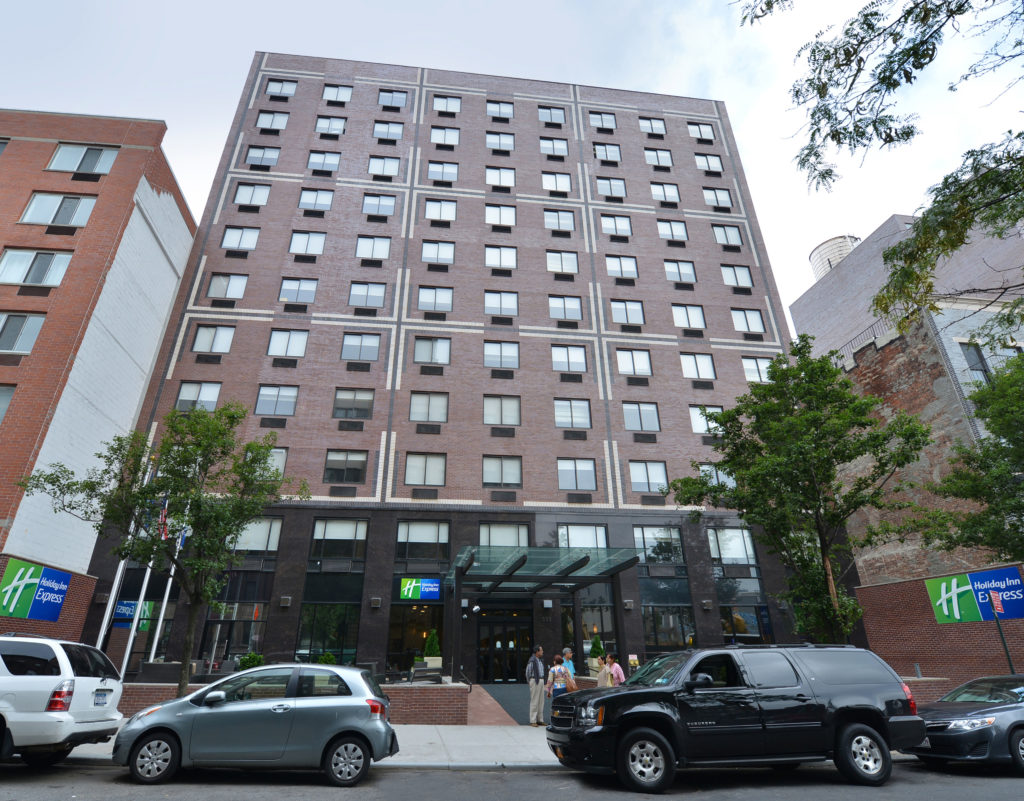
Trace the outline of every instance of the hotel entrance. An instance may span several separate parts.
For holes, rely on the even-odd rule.
[[[485,610],[479,612],[478,625],[479,636],[477,681],[484,683],[525,683],[525,666],[529,660],[532,644],[532,613],[527,609]]]

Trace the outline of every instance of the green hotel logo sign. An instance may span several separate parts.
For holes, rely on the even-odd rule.
[[[1024,618],[1024,581],[1016,567],[974,573],[962,574],[926,580],[925,584],[937,622],[941,624],[949,623],[993,621],[993,605],[999,610],[999,617],[1005,619]]]
[[[400,582],[400,599],[405,600],[436,600],[440,599],[440,579],[402,578]]]
[[[70,585],[71,574],[12,558],[8,562],[0,581],[0,616],[38,620],[57,621]]]

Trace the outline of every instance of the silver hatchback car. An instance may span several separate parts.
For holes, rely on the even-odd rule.
[[[167,780],[181,767],[321,768],[330,782],[340,786],[354,786],[366,776],[371,763],[398,752],[396,733],[388,721],[389,701],[368,671],[342,666],[296,664],[260,667],[236,673],[187,696],[144,709],[132,717],[117,734],[113,751],[114,763],[128,766],[136,781],[151,784]]]

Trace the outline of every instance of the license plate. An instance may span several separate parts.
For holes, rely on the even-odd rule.
[[[110,690],[103,690],[101,691],[96,691],[94,695],[94,706],[100,707],[101,706],[106,706],[112,693]]]

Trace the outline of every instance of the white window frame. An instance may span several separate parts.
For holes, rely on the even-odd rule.
[[[663,487],[668,487],[667,468],[666,463],[662,461],[628,461],[631,491],[639,493],[659,493]]]
[[[39,314],[0,312],[0,342],[6,339],[13,340],[7,348],[0,345],[0,353],[27,354],[31,352],[41,328],[45,320],[45,315]]]
[[[641,132],[650,133],[665,135],[667,133],[664,119],[660,118],[646,117],[640,116],[638,121]]]
[[[413,342],[413,360],[415,364],[446,365],[450,364],[451,352],[451,339],[446,337],[415,336]]]
[[[653,200],[663,202],[680,202],[680,196],[677,184],[672,183],[652,182],[650,183],[652,198]]]
[[[555,428],[563,429],[592,429],[592,422],[590,404],[589,399],[569,398],[553,398]]]
[[[624,426],[625,431],[648,432],[661,432],[658,404],[651,402],[629,402],[622,402]]]
[[[713,380],[717,378],[712,354],[700,353],[680,353],[680,362],[684,378],[699,380]]]
[[[0,259],[0,283],[37,286],[59,286],[72,259],[72,253],[48,250],[35,250],[15,248],[9,248],[4,250]]]
[[[485,245],[485,257],[484,262],[486,267],[501,269],[517,269],[517,248],[513,246],[503,246]]]
[[[483,341],[483,366],[488,368],[509,369],[518,369],[520,365],[519,342],[495,341]]]
[[[632,236],[631,218],[627,215],[600,214],[601,231],[605,234],[619,236]]]
[[[408,92],[401,90],[388,90],[382,89],[378,91],[378,103],[382,106],[396,106],[400,108],[404,107],[408,98]]]
[[[562,156],[563,157],[568,156],[568,140],[563,138],[555,137],[539,137],[540,153],[546,155]]]
[[[192,352],[201,353],[216,353],[225,354],[230,352],[233,337],[235,330],[235,326],[224,326],[200,324],[196,326],[196,331],[193,339]]]
[[[314,170],[321,170],[334,172],[338,170],[340,166],[340,153],[328,151],[311,150],[308,157],[307,164],[307,169]]]
[[[616,352],[616,361],[619,374],[627,376],[653,376],[653,371],[649,350],[631,349],[618,348]]]
[[[355,254],[356,258],[381,260],[390,258],[391,237],[380,237],[361,235],[357,237]]]
[[[568,210],[548,209],[544,209],[544,228],[550,230],[575,231],[575,215],[573,211]]]
[[[712,228],[715,240],[719,245],[739,246],[743,245],[742,235],[739,226],[713,224]]]
[[[516,184],[516,171],[514,168],[502,167],[491,167],[489,166],[485,168],[485,183],[490,186],[514,187]]]
[[[620,178],[616,178],[596,177],[597,193],[608,197],[618,197],[622,198],[626,197],[626,185],[624,180]]]
[[[452,162],[429,161],[427,167],[427,176],[428,180],[454,182],[458,180],[458,163]]]
[[[441,126],[431,126],[430,139],[431,143],[455,146],[459,144],[460,138],[460,128]]]
[[[542,172],[542,189],[549,191],[565,192],[567,193],[572,191],[571,178],[571,174],[567,173],[547,172]]]
[[[684,260],[671,260],[667,259],[663,261],[667,280],[683,283],[696,283],[696,277],[695,266],[693,262]],[[684,272],[684,265],[688,265],[688,271]]]
[[[432,101],[432,107],[434,111],[457,113],[461,112],[461,97],[457,96],[434,94]]]
[[[348,118],[324,115],[317,115],[314,131],[318,133],[323,133],[335,135],[341,135],[345,133],[345,129]]]
[[[257,246],[260,232],[260,228],[252,227],[228,226],[224,230],[222,237],[221,247],[232,250],[254,250]]]
[[[406,463],[404,481],[405,485],[414,486],[444,486],[446,479],[446,454],[411,452],[406,454]]]
[[[744,371],[745,379],[751,383],[766,383],[769,381],[768,372],[772,359],[764,357],[741,357],[741,361]]]
[[[613,323],[633,325],[643,325],[645,321],[643,301],[637,300],[631,300],[611,299],[610,304],[611,318]]]
[[[417,300],[417,310],[424,311],[448,312],[453,310],[453,288],[447,287],[419,286]]]
[[[281,148],[277,147],[254,146],[250,145],[247,150],[246,154],[245,163],[249,165],[266,166],[276,166],[279,160]]]
[[[179,391],[175,401],[175,409],[179,411],[188,411],[194,409],[203,409],[207,411],[213,411],[216,407],[221,387],[221,382],[198,382],[182,381],[179,387]],[[183,406],[183,402],[188,405]]]
[[[688,135],[693,138],[700,139],[714,140],[715,136],[713,126],[708,123],[687,123]]]
[[[455,243],[444,241],[426,240],[422,243],[421,252],[421,261],[430,264],[453,264],[455,255]]]
[[[396,206],[396,196],[371,193],[364,193],[361,210],[363,214],[378,216],[389,216],[394,214]],[[391,210],[386,210],[389,205]],[[390,199],[390,203],[386,202]]]
[[[299,386],[277,385],[260,384],[258,391],[258,395],[253,415],[260,416],[295,416]],[[264,404],[273,404],[269,411],[264,405],[262,412],[260,407]]]
[[[322,99],[331,101],[347,103],[351,100],[353,88],[351,86],[331,84],[325,84],[322,93]]]
[[[211,298],[234,299],[242,299],[247,285],[248,276],[240,274],[213,273],[207,291],[207,297]],[[223,290],[218,294],[214,293],[223,285]]]
[[[579,270],[578,265],[578,253],[573,251],[558,251],[548,250],[546,253],[546,263],[548,272],[563,274],[578,274]]]
[[[484,313],[489,315],[510,316],[517,316],[519,311],[518,296],[518,292],[513,291],[485,290],[484,295]]]
[[[549,295],[549,318],[557,320],[569,320],[580,321],[583,319],[582,312],[582,298],[578,296]]]
[[[399,157],[385,156],[370,156],[368,164],[368,174],[374,175],[397,177],[399,173],[401,159]]]
[[[348,302],[351,307],[383,308],[386,295],[387,284],[374,282],[353,281],[350,286]]]
[[[275,130],[280,131],[286,129],[290,116],[289,112],[260,111],[257,116],[256,127],[262,130]]]
[[[739,332],[762,333],[766,332],[763,315],[759,309],[740,309],[734,308],[730,310],[735,330]]]
[[[457,201],[444,199],[425,199],[424,216],[425,220],[448,221],[455,221],[457,217]]]
[[[114,163],[119,150],[115,148],[94,145],[59,143],[46,169],[50,171],[55,171],[101,175],[108,174]],[[83,167],[89,160],[94,162],[85,169]]]
[[[621,161],[621,149],[618,144],[606,143],[594,143],[594,155],[598,160],[613,162],[617,163]]]
[[[279,292],[279,302],[302,303],[314,303],[318,284],[318,279],[297,279],[283,278]]]
[[[521,397],[509,395],[483,395],[483,425],[510,426],[521,426]]]
[[[559,491],[571,491],[592,492],[597,490],[597,468],[595,459],[581,458],[557,458],[556,463],[556,471]],[[571,475],[572,481],[563,481]]]
[[[616,128],[616,118],[614,113],[604,112],[589,111],[589,122],[592,128],[605,128],[612,129]]]
[[[664,220],[658,219],[657,224],[660,239],[672,241],[687,241],[688,237],[687,227],[685,221],[673,220]]]
[[[673,166],[671,150],[663,148],[644,148],[645,163],[656,166],[662,166],[669,167]]]
[[[448,423],[449,394],[445,392],[426,392],[412,391],[410,397],[409,420],[413,422],[438,423]]]
[[[566,119],[564,108],[561,107],[547,106],[542,105],[538,107],[538,120],[541,122],[548,122],[560,124],[564,124]]]
[[[720,156],[713,154],[696,153],[695,158],[696,166],[701,169],[707,172],[723,172],[723,164]]]
[[[688,329],[704,329],[706,325],[704,313],[702,305],[692,304],[672,304],[673,321],[676,327]]]
[[[585,373],[587,369],[586,347],[581,345],[551,345],[552,363],[552,371],[566,373]]]
[[[240,205],[259,206],[263,206],[267,204],[269,198],[270,186],[262,184],[253,184],[241,182],[236,185],[236,190],[233,202]]]
[[[334,193],[332,190],[314,189],[302,189],[300,192],[300,197],[298,208],[302,209],[319,210],[327,211],[331,209],[333,202]]]
[[[607,274],[612,277],[634,278],[638,278],[638,272],[637,259],[632,256],[605,255]]]
[[[326,240],[326,233],[320,232],[312,232],[292,231],[289,249],[289,253],[300,255],[322,255],[324,251]]]
[[[752,274],[749,266],[739,265],[730,265],[722,264],[721,267],[723,282],[726,286],[740,287],[753,288]]]
[[[486,101],[486,114],[491,117],[511,119],[514,115],[514,103],[503,101]]]
[[[703,187],[704,203],[709,206],[731,208],[732,206],[732,200],[730,190],[723,188]]]
[[[514,134],[510,133],[486,131],[485,134],[485,146],[490,150],[513,151],[515,148],[515,139]]]
[[[375,121],[372,136],[377,139],[390,140],[396,141],[402,139],[404,132],[404,124],[400,122],[388,121]]]
[[[340,359],[348,361],[377,361],[379,357],[381,338],[380,334],[346,332],[343,336],[341,354]],[[354,356],[345,356],[346,349],[355,349],[359,352]],[[372,356],[368,353],[372,349]]]
[[[305,330],[283,329],[272,329],[267,350],[267,355],[277,357],[289,357],[300,358],[304,357],[307,344],[309,331]]]
[[[516,207],[511,205],[485,204],[485,224],[504,226],[516,226]]]
[[[93,196],[40,192],[34,192],[20,220],[21,223],[41,225],[55,225],[75,227],[86,226],[97,198]]]
[[[265,91],[268,96],[278,96],[291,97],[295,95],[297,88],[297,81],[273,78],[268,78]]]

